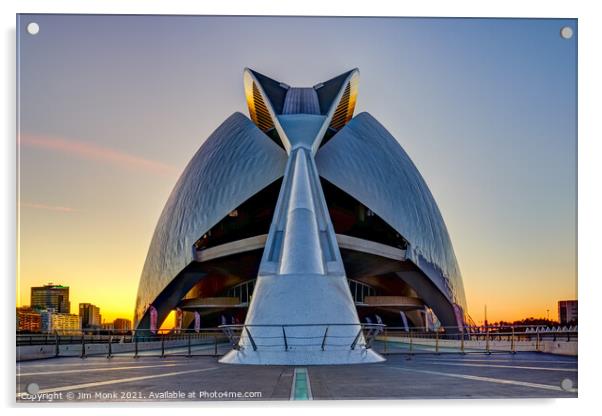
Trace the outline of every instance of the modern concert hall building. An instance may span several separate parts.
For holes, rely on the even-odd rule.
[[[237,334],[237,344],[220,362],[251,364],[332,364],[377,362],[384,359],[366,345],[382,324],[402,328],[443,326],[448,333],[463,332],[467,306],[461,276],[447,229],[438,207],[424,179],[396,139],[369,113],[354,114],[359,77],[357,68],[309,88],[292,87],[249,69],[244,70],[244,86],[250,117],[235,112],[221,124],[199,148],[177,182],[158,221],[140,279],[135,314],[137,332],[143,332],[151,327],[150,308],[155,307],[158,325],[176,308],[183,310],[183,327],[194,327],[194,311],[199,313],[202,327],[222,326],[230,334]]]

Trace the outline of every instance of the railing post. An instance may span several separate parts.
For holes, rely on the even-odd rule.
[[[214,356],[217,356],[218,354],[218,348],[217,335],[215,335],[214,338]]]
[[[412,354],[413,352],[413,341],[412,332],[410,329],[409,334],[410,343],[409,348],[409,353]]]
[[[254,351],[257,351],[257,347],[248,328],[246,325],[245,327],[244,327],[247,334],[252,345],[252,347]]]
[[[439,333],[437,329],[435,332],[435,350],[436,354],[439,354]]]
[[[108,342],[108,350],[107,359],[113,358],[112,357],[112,346],[113,336],[112,332],[110,332]]]
[[[539,328],[537,328],[536,331],[536,351],[539,352],[540,350],[540,341]]]
[[[192,334],[188,333],[187,341],[188,353],[188,357],[191,357],[191,335]]]
[[[161,358],[164,358],[165,356],[165,335],[163,334],[161,334]]]
[[[286,335],[285,328],[286,327],[282,326],[283,338],[284,339],[285,351],[288,351],[288,344]]]
[[[60,337],[58,334],[58,332],[55,332],[55,357],[59,357],[60,353]]]
[[[360,328],[354,340],[351,345],[351,350],[355,350],[356,345],[359,339],[361,334],[362,334],[362,328],[360,324]]]
[[[325,350],[325,346],[328,330],[329,327],[326,327],[323,338],[321,345],[321,350],[323,351]]]
[[[511,328],[512,330],[511,348],[511,351],[513,354],[516,353],[515,336],[515,331],[514,326],[513,324]]]
[[[85,343],[85,335],[82,331],[81,342],[81,353],[80,358],[86,358]]]
[[[461,334],[461,346],[460,344],[461,349],[461,353],[464,354],[465,354],[465,347],[464,338],[464,334]]]
[[[383,332],[384,340],[384,354],[387,354],[388,335],[388,332],[386,328],[385,329]]]
[[[137,337],[135,330],[134,333],[134,357],[132,357],[136,359],[139,357],[138,352],[138,335]]]
[[[489,355],[490,353],[490,340],[489,331],[489,327],[487,327],[486,330],[486,336],[485,334],[486,340],[486,351]]]

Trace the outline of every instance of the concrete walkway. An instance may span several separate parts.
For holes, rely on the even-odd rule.
[[[296,366],[248,366],[219,364],[216,357],[173,357],[161,358],[155,357],[116,357],[108,359],[102,357],[78,358],[59,358],[17,363],[17,401],[21,403],[36,403],[52,401],[72,402],[103,401],[159,401],[168,400],[191,401],[222,400],[293,400],[297,395],[291,394]],[[309,395],[314,400],[477,398],[510,398],[577,397],[577,359],[537,353],[514,354],[422,355],[415,356],[401,355],[389,355],[386,362],[377,364],[329,366],[306,366],[307,384],[310,388]]]

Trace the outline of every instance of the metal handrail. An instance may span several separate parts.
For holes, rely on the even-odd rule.
[[[217,328],[204,328],[198,332],[193,329],[159,329],[154,333],[148,328],[140,328],[128,331],[113,330],[103,331],[94,331],[82,330],[76,331],[44,333],[16,333],[16,345],[46,345],[55,344],[58,338],[59,344],[80,344],[84,335],[86,344],[108,343],[111,338],[113,343],[122,342],[128,343],[134,342],[134,338],[139,338],[140,342],[149,341],[163,337],[177,339],[183,336],[210,336],[223,333],[224,328],[242,328],[242,324],[234,325],[222,325]],[[427,331],[423,328],[386,327],[388,333],[406,333],[419,334],[423,337],[433,337],[437,336],[443,339],[454,339],[462,336],[468,339],[485,339],[488,335],[491,341],[513,336],[517,339],[529,338],[534,339],[538,336],[542,338],[550,338],[569,341],[578,337],[578,328],[555,328],[530,325],[506,325],[490,326],[468,327],[446,326],[437,331]],[[285,324],[245,325],[250,328],[257,327],[278,327],[287,328],[309,326],[356,326],[360,325],[364,328],[376,327],[380,324],[351,324],[342,323],[338,324]],[[295,339],[295,336],[287,333],[287,339]],[[316,335],[316,339],[321,339],[323,335]],[[337,338],[335,334],[327,337]]]
[[[192,329],[160,328],[153,331],[151,328],[143,328],[139,327],[132,330],[116,330],[88,329],[66,330],[58,331],[59,335],[78,337],[83,333],[87,336],[100,337],[111,335],[116,336],[132,336],[138,333],[151,333],[154,335],[171,335],[192,333],[221,332],[223,327],[239,327],[243,325],[250,327],[258,326],[263,327],[283,327],[322,326],[356,326],[361,325],[365,327],[372,326],[377,326],[382,324],[354,323],[318,323],[316,324],[243,324],[221,325],[219,327],[207,328],[203,328],[199,331]],[[577,327],[558,327],[538,325],[482,325],[480,326],[441,326],[439,332],[461,331],[472,334],[484,334],[488,331],[495,334],[514,331],[518,334],[525,333],[535,334],[537,332],[548,334],[557,333],[578,333]],[[50,332],[16,332],[17,338],[40,338],[49,339],[54,337],[57,331]],[[423,328],[410,327],[408,331],[417,332],[437,332],[432,330],[427,331]],[[384,325],[390,330],[395,330],[406,331],[405,327],[397,327]]]
[[[231,324],[218,326],[224,331],[224,334],[228,337],[233,348],[239,350],[243,348],[240,342],[242,338],[242,332],[246,334],[253,349],[255,351],[259,348],[283,347],[285,351],[290,351],[292,347],[320,347],[322,351],[334,346],[345,346],[354,351],[363,332],[365,331],[363,348],[369,349],[375,337],[383,331],[386,325],[382,324],[344,323],[321,323],[319,324]],[[294,327],[303,328],[312,327],[321,328],[325,328],[323,335],[309,336],[291,336],[285,329]],[[353,336],[335,335],[329,334],[329,329],[333,327],[359,327],[357,335]],[[250,329],[257,329],[259,328],[281,328],[282,335],[263,336],[255,334],[251,335]],[[284,342],[281,344],[257,344],[256,339],[280,339]],[[301,339],[305,340],[316,339],[322,339],[320,344],[309,343],[304,343],[293,345],[290,340]],[[328,343],[327,340],[330,339],[346,339],[353,341],[350,343],[338,343],[334,342]]]
[[[382,335],[376,339],[381,343],[379,352],[386,354],[394,354],[399,353],[412,355],[418,353],[434,354],[447,353],[483,353],[487,354],[498,353],[506,353],[515,354],[519,351],[550,351],[556,348],[560,348],[560,344],[554,347],[550,344],[546,345],[545,342],[577,342],[578,336],[578,327],[546,327],[530,325],[488,325],[466,331],[466,327],[442,327],[435,331],[423,328],[387,327]],[[574,347],[568,347],[570,351],[574,351]]]
[[[166,342],[186,343],[189,356],[191,352],[193,340],[196,346],[197,342],[204,344],[214,343],[213,355],[218,355],[218,343],[220,339],[226,341],[220,328],[204,328],[199,331],[192,329],[184,329],[176,331],[162,329],[153,334],[147,329],[142,329],[127,331],[106,331],[102,334],[92,333],[86,330],[80,331],[70,331],[66,335],[56,331],[51,334],[17,334],[16,346],[51,346],[54,351],[53,357],[58,357],[66,354],[72,356],[74,351],[77,351],[78,356],[83,359],[91,355],[104,355],[96,346],[106,346],[103,353],[108,358],[112,358],[116,352],[113,346],[117,344],[126,345],[125,350],[132,350],[133,358],[138,358],[140,350],[139,344],[158,342],[161,346],[161,356],[165,355]],[[78,345],[77,349],[65,348],[60,348],[64,345]],[[174,348],[168,344],[167,348]]]
[[[81,343],[81,336],[85,336],[85,344],[108,343],[111,338],[113,343],[127,343],[134,342],[134,338],[139,338],[140,342],[150,341],[162,337],[177,339],[189,335],[195,337],[211,336],[222,333],[226,327],[235,330],[243,325],[223,325],[218,328],[204,328],[198,332],[192,329],[184,329],[177,331],[166,329],[161,329],[152,334],[149,329],[140,329],[129,331],[107,331],[103,333],[91,333],[87,331],[68,332],[64,334],[56,332],[50,333],[40,333],[16,334],[16,345],[46,345],[55,344],[58,336],[60,344],[72,344]],[[578,329],[567,329],[546,328],[527,325],[515,326],[494,326],[475,328],[461,332],[458,327],[443,327],[438,331],[427,331],[422,328],[386,327],[388,334],[398,333],[403,334],[411,333],[423,337],[433,337],[437,336],[443,339],[456,339],[462,336],[466,339],[482,339],[499,340],[505,337],[517,339],[535,339],[539,334],[540,338],[569,341],[578,338]],[[275,324],[267,325],[245,325],[251,328],[257,326],[290,328],[308,326],[356,326],[360,325],[364,328],[375,327],[379,324],[291,324],[279,325]],[[297,339],[294,335],[287,333],[287,339]],[[327,338],[335,338],[338,336],[330,333]],[[321,339],[324,335],[316,335],[315,339]],[[279,338],[279,335],[272,338]]]
[[[428,331],[424,328],[390,327],[382,324],[336,323],[332,324],[243,324],[223,325],[217,328],[187,329],[160,329],[153,333],[147,328],[125,331],[114,330],[101,332],[75,331],[65,334],[58,333],[17,334],[16,346],[48,346],[48,351],[55,356],[79,354],[82,358],[92,355],[105,355],[109,358],[124,350],[138,358],[140,352],[158,349],[161,344],[162,355],[177,353],[173,348],[185,350],[184,354],[192,355],[192,345],[214,345],[213,352],[203,346],[202,352],[217,356],[220,342],[229,340],[231,348],[240,349],[241,334],[245,336],[247,346],[260,350],[264,348],[281,348],[288,351],[306,347],[318,350],[347,350],[376,348],[378,352],[387,354],[432,352],[439,353],[459,352],[464,354],[474,352],[488,353],[525,351],[547,351],[547,341],[564,342],[578,341],[578,327],[547,327],[531,325],[491,325],[478,327],[442,327],[435,331]],[[295,327],[314,327],[323,329],[299,334]],[[340,333],[333,329],[338,326],[358,328]],[[260,327],[282,329],[274,331],[259,331]],[[63,345],[77,345],[73,349]],[[123,348],[116,344],[127,344]]]

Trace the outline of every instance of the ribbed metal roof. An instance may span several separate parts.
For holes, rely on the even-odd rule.
[[[317,94],[315,88],[289,88],[289,89],[285,98],[282,114],[311,114],[320,115],[320,107]]]

